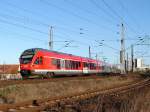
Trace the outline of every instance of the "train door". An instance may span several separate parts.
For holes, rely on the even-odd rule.
[[[85,62],[83,62],[83,72],[84,74],[88,74],[89,72],[88,68],[88,64]]]
[[[63,70],[65,69],[65,61],[66,60],[62,59],[60,61],[60,69]]]

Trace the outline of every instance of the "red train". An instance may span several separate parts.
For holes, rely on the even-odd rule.
[[[77,75],[90,74],[94,74],[102,72],[102,62],[100,61],[88,58],[77,56],[70,54],[63,53],[54,51],[52,51],[40,48],[35,48],[26,50],[21,54],[20,59],[20,72],[23,78],[32,76],[51,77],[57,75]]]

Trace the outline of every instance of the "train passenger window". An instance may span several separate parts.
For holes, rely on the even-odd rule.
[[[65,68],[69,69],[70,67],[71,69],[70,62],[69,60],[65,60]]]
[[[39,59],[39,64],[42,64],[43,62],[43,58],[41,56]]]
[[[52,63],[53,65],[57,65],[57,59],[52,59]]]
[[[73,69],[73,61],[70,61],[71,69]]]
[[[96,69],[96,64],[94,63],[90,63],[89,66],[90,69]]]
[[[84,67],[88,67],[88,63],[85,62],[83,63]]]
[[[57,69],[60,69],[60,59],[55,59],[53,57],[51,63],[57,67]]]
[[[75,62],[75,69],[78,69],[78,62],[75,61],[74,64]]]
[[[92,64],[90,62],[88,67],[91,69],[92,68]]]
[[[57,69],[60,69],[60,59],[57,59]]]
[[[74,70],[76,68],[75,61],[72,61],[72,66]]]
[[[81,63],[79,61],[78,63],[79,67],[81,67]]]
[[[77,61],[75,61],[75,69],[78,69],[79,67],[79,65]]]
[[[83,64],[84,67],[86,67],[85,61]]]
[[[80,66],[80,62],[76,62],[77,66],[77,70]]]
[[[97,68],[97,64],[94,64],[94,69],[96,69]]]

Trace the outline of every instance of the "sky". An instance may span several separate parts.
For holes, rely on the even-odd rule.
[[[125,43],[126,53],[128,53],[130,59],[131,51],[130,47],[132,43],[134,46],[135,58],[143,58],[146,64],[150,64],[150,57],[149,46],[144,44],[150,44],[148,35],[150,34],[150,21],[149,23],[150,17],[149,13],[150,7],[150,0],[77,0],[14,0],[1,0],[0,7],[0,46],[1,50],[0,55],[0,64],[4,63],[9,64],[14,64],[19,63],[19,57],[24,50],[31,48],[40,48],[49,49],[48,43],[49,41],[49,32],[51,25],[53,28],[53,32],[54,50],[80,56],[88,57],[88,49],[90,45],[91,47],[92,58],[95,58],[97,53],[99,59],[101,60],[105,59],[107,62],[116,64],[119,63],[120,42],[121,28],[121,23],[123,23],[125,28]],[[143,39],[143,45],[136,45],[136,43],[141,43],[139,36]],[[66,47],[64,46],[69,45]]]

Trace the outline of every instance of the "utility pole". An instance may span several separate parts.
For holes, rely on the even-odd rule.
[[[123,75],[125,72],[125,37],[124,32],[125,30],[124,25],[125,24],[121,23],[121,46],[120,57],[120,61],[122,68],[121,67],[122,70]]]
[[[50,35],[49,45],[49,49],[52,50],[53,50],[53,27],[51,25],[50,29],[49,34],[50,32],[49,37]]]
[[[131,70],[133,73],[134,67],[134,49],[132,44],[131,46],[131,60],[132,66]]]
[[[89,45],[89,58],[91,58],[91,47]]]

